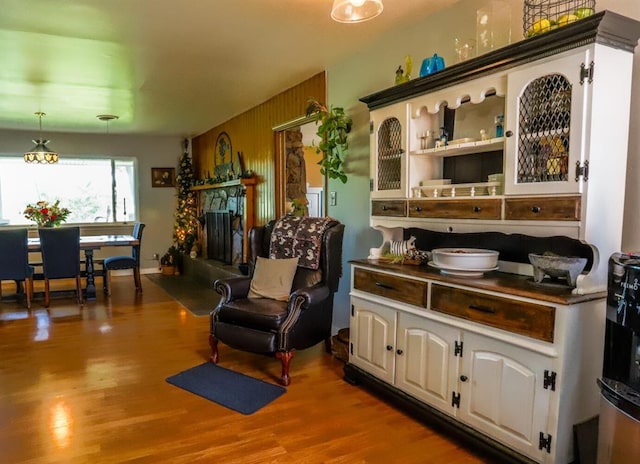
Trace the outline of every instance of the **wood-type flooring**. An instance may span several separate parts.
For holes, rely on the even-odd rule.
[[[323,351],[323,344],[295,354],[291,365],[292,381],[287,393],[251,416],[242,415],[168,384],[164,378],[208,360],[208,317],[196,317],[143,275],[144,294],[136,296],[131,276],[114,277],[111,299],[99,293],[97,301],[77,306],[72,293],[53,299],[47,312],[41,299],[36,299],[28,312],[21,301],[7,301],[15,286],[10,282],[3,282],[4,301],[0,302],[0,464],[92,463],[333,463],[474,464],[491,462],[456,440],[418,422],[360,387],[352,386],[342,379],[342,362]],[[279,362],[273,358],[238,351],[222,345],[220,351],[220,365],[274,383],[279,375]]]

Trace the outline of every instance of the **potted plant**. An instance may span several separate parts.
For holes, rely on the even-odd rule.
[[[317,128],[316,133],[321,140],[317,148],[317,153],[322,153],[324,158],[317,164],[321,165],[321,173],[332,179],[338,179],[343,183],[347,183],[347,177],[343,169],[343,165],[348,149],[348,145],[347,134],[351,131],[352,121],[345,113],[343,108],[330,106],[330,109],[313,98],[308,100],[308,106],[306,112],[307,117],[311,117],[316,122]]]
[[[178,248],[173,244],[167,251],[160,259],[160,265],[162,274],[167,275],[175,275],[180,255]]]
[[[308,208],[309,203],[306,197],[302,197],[298,198],[294,198],[291,202],[291,214],[298,216],[308,216],[309,213]]]

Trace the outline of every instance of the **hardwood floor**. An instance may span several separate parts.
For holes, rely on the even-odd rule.
[[[0,302],[0,462],[5,463],[214,463],[429,463],[466,464],[491,462],[444,435],[417,422],[364,390],[342,381],[342,363],[324,352],[322,344],[296,354],[292,362],[292,382],[286,394],[251,416],[239,414],[166,383],[164,378],[208,360],[208,317],[195,317],[143,275],[144,294],[136,297],[131,276],[113,277],[112,298],[100,296],[80,309],[72,296],[52,299],[50,310],[46,311],[40,298],[35,300],[29,313],[20,302]],[[280,363],[275,359],[233,350],[221,344],[220,365],[271,382],[276,382]],[[15,290],[7,282],[3,287],[5,297]]]

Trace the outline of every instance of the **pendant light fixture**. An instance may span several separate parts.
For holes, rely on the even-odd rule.
[[[95,116],[100,120],[106,123],[106,133],[109,134],[109,122],[115,120],[119,119],[119,116],[115,115],[107,114],[103,114]]]
[[[24,154],[24,161],[28,163],[51,164],[58,162],[58,154],[50,149],[45,145],[50,141],[46,140],[42,137],[42,118],[46,114],[42,112],[37,112],[35,113],[39,118],[40,138],[32,141],[36,144],[34,148]]]
[[[331,12],[331,16],[335,21],[345,23],[357,23],[366,21],[374,18],[382,13],[383,9],[382,0],[334,0]]]
[[[101,114],[96,116],[97,119],[105,123],[105,128],[107,136],[110,134],[109,127],[110,122],[119,119],[119,116],[110,114]],[[111,218],[111,211],[113,211],[113,221],[118,221],[119,212],[118,211],[116,195],[112,197],[111,207],[107,209],[107,216]],[[123,220],[126,224],[127,219],[126,202],[126,198],[123,198],[123,208],[122,212],[123,216]],[[109,148],[109,144],[107,143],[106,147]]]

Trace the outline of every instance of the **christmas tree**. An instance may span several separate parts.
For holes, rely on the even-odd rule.
[[[197,238],[197,232],[199,224],[197,217],[196,193],[190,189],[193,183],[194,176],[191,158],[188,151],[188,140],[184,141],[184,152],[179,161],[179,171],[176,178],[177,200],[177,206],[174,218],[174,226],[173,239],[176,246],[181,253],[188,254],[191,250]]]

